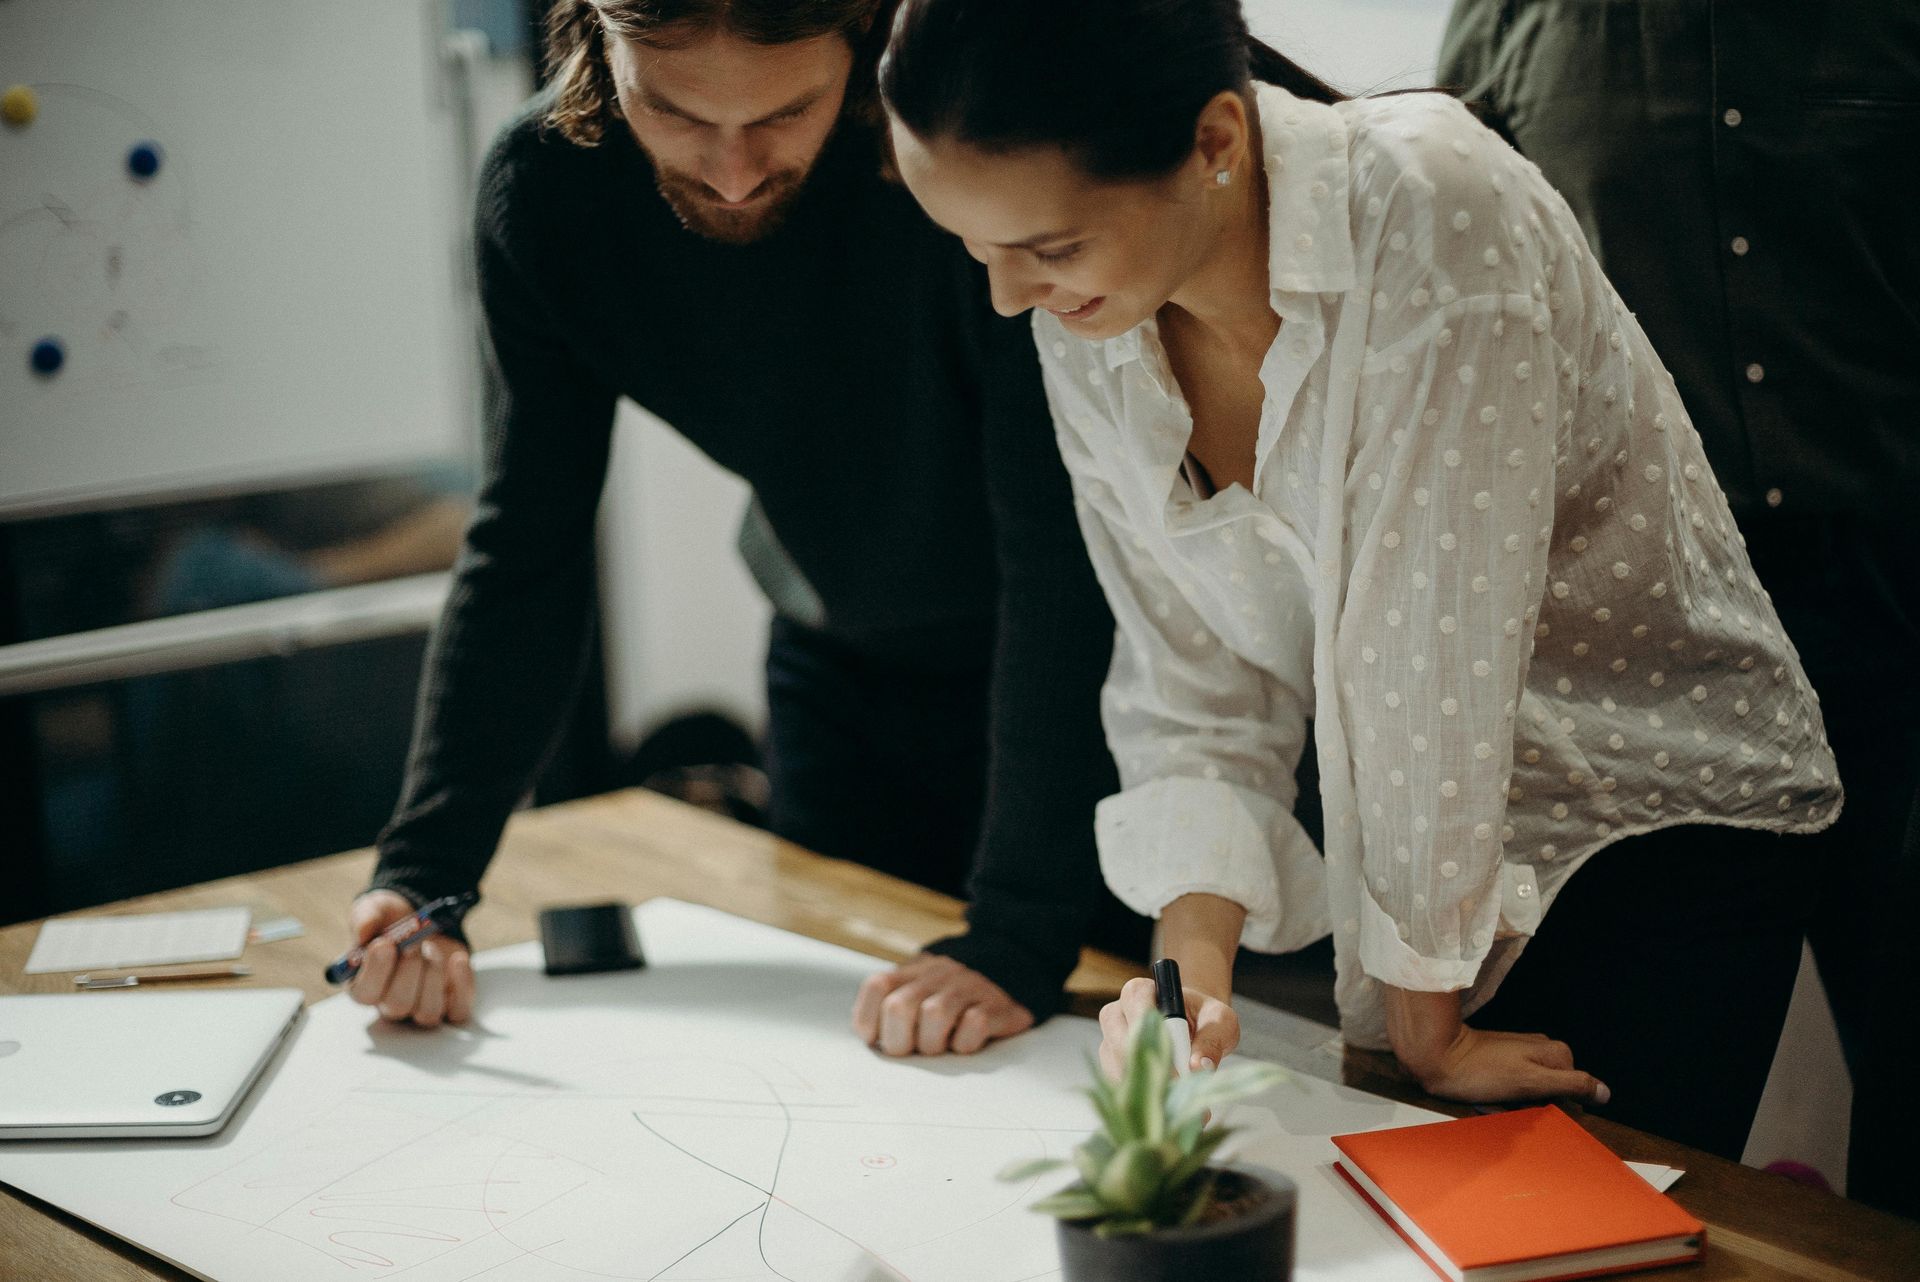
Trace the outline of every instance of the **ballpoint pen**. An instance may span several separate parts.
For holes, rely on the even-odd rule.
[[[155,983],[205,980],[248,976],[252,973],[247,966],[236,965],[222,968],[186,971],[139,973],[115,976],[95,976],[90,973],[77,975],[74,980],[76,987],[89,990],[128,988]]]

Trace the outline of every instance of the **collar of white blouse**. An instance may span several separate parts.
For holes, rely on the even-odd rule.
[[[1325,318],[1320,295],[1345,293],[1356,281],[1349,197],[1351,159],[1347,126],[1337,107],[1304,100],[1275,85],[1259,84],[1255,93],[1268,188],[1270,301],[1283,323],[1259,370],[1266,393],[1256,447],[1255,493],[1262,492],[1265,468],[1305,378],[1325,347]],[[1234,484],[1199,505],[1183,501],[1179,479],[1193,425],[1159,336],[1157,321],[1152,318],[1103,343],[1104,363],[1113,372],[1137,364],[1157,404],[1118,415],[1133,461],[1168,499],[1166,518],[1169,530],[1198,521],[1211,524],[1250,495]]]

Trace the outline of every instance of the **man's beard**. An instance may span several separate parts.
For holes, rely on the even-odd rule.
[[[717,204],[711,188],[701,180],[655,165],[657,189],[684,226],[695,234],[720,243],[742,245],[756,242],[772,234],[782,223],[799,196],[807,177],[807,170],[786,170],[768,176],[756,190],[753,205],[733,210]]]

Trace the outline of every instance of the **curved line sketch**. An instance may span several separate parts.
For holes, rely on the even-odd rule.
[[[756,1246],[763,1264],[786,1282],[796,1281],[775,1267],[768,1258],[766,1248],[766,1231],[768,1215],[775,1201],[779,1200],[778,1193],[780,1174],[788,1145],[791,1141],[793,1125],[791,1112],[780,1099],[778,1091],[762,1079],[781,1107],[782,1127],[780,1147],[775,1159],[773,1175],[768,1188],[769,1201],[761,1210],[756,1233]]]
[[[767,1259],[765,1248],[765,1218],[767,1210],[776,1202],[840,1237],[885,1267],[897,1277],[905,1277],[882,1256],[843,1231],[814,1216],[778,1195],[777,1189],[779,1165],[791,1134],[790,1119],[782,1139],[780,1158],[776,1160],[775,1179],[769,1187],[763,1189],[741,1176],[714,1164],[668,1139],[636,1112],[632,1117],[644,1128],[662,1142],[704,1166],[741,1183],[767,1196],[767,1201],[757,1208],[761,1213],[761,1223],[757,1238],[761,1258],[771,1272],[784,1279],[789,1277]]]
[[[900,1097],[796,1099],[786,1083],[806,1080],[777,1060],[619,1058],[580,1067],[577,1089],[473,1090],[457,1079],[444,1090],[372,1080],[344,1088],[341,1104],[319,1120],[174,1195],[174,1204],[292,1240],[355,1272],[449,1280],[502,1273],[501,1251],[560,1276],[658,1282],[813,1282],[850,1277],[916,1282],[908,1257],[936,1243],[965,1254],[1004,1235],[990,1224],[1018,1225],[1037,1182],[1001,1187],[988,1174],[1016,1154],[1060,1150],[1070,1128],[1045,1128],[976,1111],[908,1075]],[[972,1275],[980,1282],[1047,1276],[1030,1252],[1024,1268]],[[621,1142],[615,1119],[633,1126],[634,1141]],[[644,1191],[665,1189],[665,1205],[650,1205]],[[636,1083],[633,1092],[606,1088],[622,1079]],[[470,1269],[446,1271],[455,1259],[472,1260]]]
[[[711,1236],[690,1249],[650,1276],[647,1282],[652,1282],[700,1251],[716,1240],[741,1221],[758,1212],[764,1212],[765,1203],[751,1209],[736,1217]]]

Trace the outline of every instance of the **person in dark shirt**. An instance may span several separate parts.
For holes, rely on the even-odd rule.
[[[768,660],[773,828],[785,838],[971,896],[967,932],[866,983],[855,1002],[855,1031],[890,1054],[970,1052],[1054,1013],[1101,891],[1093,842],[1093,806],[1116,787],[1097,714],[1113,629],[1079,536],[1026,325],[993,315],[982,272],[883,175],[872,65],[885,30],[883,1],[560,0],[549,19],[554,84],[497,138],[480,179],[476,215],[478,282],[492,352],[484,488],[428,658],[404,791],[350,925],[361,942],[422,901],[474,887],[559,726],[592,639],[595,515],[618,397],[643,405],[753,487],[741,548],[776,609]],[[468,1015],[474,983],[463,942],[445,938],[398,959],[379,941],[351,992],[389,1017],[430,1025]]]
[[[1920,1217],[1920,1102],[1908,1080],[1920,1051],[1912,1010],[1919,973],[1909,942],[1920,884],[1920,667],[1920,559],[1906,506],[1920,482],[1920,245],[1912,220],[1920,185],[1920,6],[1888,0],[1455,0],[1442,53],[1442,80],[1503,113],[1519,145],[1567,199],[1609,275],[1667,363],[1746,538],[1749,552],[1816,689],[1849,799],[1837,825],[1806,843],[1815,915],[1810,937],[1855,1084],[1847,1186],[1851,1197]]]

